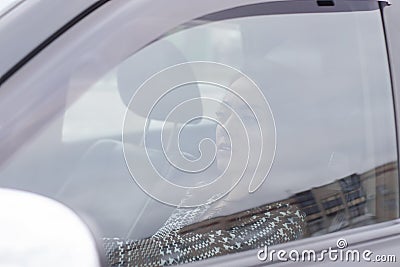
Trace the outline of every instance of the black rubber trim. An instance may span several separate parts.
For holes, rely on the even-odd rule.
[[[356,0],[346,1],[339,1],[335,4],[332,0],[316,1],[299,1],[294,0],[290,1],[274,1],[251,4],[236,7],[213,13],[197,18],[200,21],[218,21],[244,17],[257,16],[284,14],[318,13],[350,12],[359,11],[369,11],[378,9],[375,2],[369,1],[360,1]],[[326,5],[321,5],[322,1]],[[333,4],[327,5],[328,2]]]
[[[397,150],[397,162],[398,180],[399,182],[400,166],[400,141],[399,139],[400,133],[399,126],[400,128],[399,121],[398,112],[399,107],[397,105],[396,97],[398,97],[395,91],[395,87],[392,64],[391,59],[389,43],[387,30],[386,23],[384,15],[384,8],[388,6],[387,2],[380,1],[379,4],[382,24],[385,41],[386,49],[386,56],[387,56],[390,78],[390,82],[392,90],[392,98],[393,102],[394,114],[395,130],[397,147],[396,152]],[[397,189],[400,190],[400,181],[398,184],[399,188]],[[398,212],[400,212],[400,205],[399,208]]]
[[[0,78],[0,87],[4,83],[15,73],[50,44],[64,33],[67,31],[84,18],[97,9],[103,5],[112,0],[99,0],[80,13],[46,39],[17,63]]]
[[[335,6],[335,5],[334,1],[330,0],[317,0],[318,7],[319,6]]]

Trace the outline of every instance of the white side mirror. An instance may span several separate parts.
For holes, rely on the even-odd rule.
[[[51,266],[75,266],[96,267],[101,266],[101,262],[94,237],[86,226],[75,213],[63,205],[51,199],[31,193],[7,189],[0,189],[0,266],[36,266],[40,267]]]

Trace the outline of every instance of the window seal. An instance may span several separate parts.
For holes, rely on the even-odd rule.
[[[394,115],[395,132],[397,147],[396,146],[397,156],[397,171],[399,175],[400,173],[400,142],[399,120],[398,112],[400,111],[397,105],[395,89],[394,75],[393,66],[389,43],[387,28],[386,22],[384,14],[384,9],[392,4],[387,0],[378,0],[380,11],[382,23],[383,32],[385,41],[386,53],[388,64],[389,73],[390,81],[392,92],[392,96]],[[398,189],[400,193],[400,177],[398,177],[398,184],[399,188]],[[397,212],[400,214],[400,204]]]

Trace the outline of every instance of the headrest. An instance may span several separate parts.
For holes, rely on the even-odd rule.
[[[158,40],[138,52],[130,57],[119,66],[117,73],[118,86],[121,98],[127,107],[130,101],[130,100],[134,94],[144,82],[152,76],[166,68],[173,66],[180,63],[186,63],[187,60],[178,48],[168,41],[164,40]],[[184,85],[184,90],[174,90],[167,94],[162,99],[157,105],[157,107],[151,115],[151,119],[160,120],[164,120],[168,112],[171,111],[171,105],[175,106],[189,99],[200,97],[199,89],[197,84]],[[201,114],[202,108],[201,103],[199,101],[195,107]],[[148,114],[139,114],[140,110],[135,112],[142,117],[146,117]],[[193,76],[193,80],[195,80],[195,76],[193,72],[188,73]],[[158,99],[154,99],[155,104]],[[176,123],[184,123],[178,121]]]

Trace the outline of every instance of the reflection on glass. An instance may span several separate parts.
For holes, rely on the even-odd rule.
[[[0,186],[28,190],[52,197],[68,205],[95,223],[101,237],[106,237],[105,244],[110,263],[117,265],[126,262],[158,266],[175,264],[258,248],[265,244],[270,245],[381,222],[398,218],[398,183],[396,143],[391,91],[380,15],[378,10],[365,12],[317,14],[298,14],[246,17],[210,23],[179,31],[153,43],[124,61],[96,84],[71,105],[62,110],[61,115],[39,134],[31,137],[32,141],[1,167]],[[124,114],[135,90],[153,74],[179,63],[206,60],[234,66],[255,81],[270,105],[276,123],[276,152],[274,162],[266,180],[258,190],[250,194],[248,190],[249,180],[243,181],[220,201],[195,208],[172,207],[153,200],[136,185],[127,169],[121,136]],[[228,166],[230,153],[243,153],[243,146],[232,147],[222,126],[232,126],[232,113],[223,106],[211,110],[203,100],[203,111],[214,113],[221,123],[217,125],[209,120],[199,120],[183,128],[179,145],[186,158],[195,159],[201,156],[197,144],[206,137],[216,142],[216,159],[207,171],[189,179],[166,162],[160,141],[161,128],[165,121],[155,117],[149,122],[146,142],[151,160],[168,181],[187,186],[211,181]],[[238,110],[255,147],[259,146],[256,121],[249,110],[223,89],[203,84],[197,84],[201,97],[216,99]],[[148,156],[135,154],[144,144],[140,128],[128,132],[137,140],[124,147],[138,157]],[[164,129],[173,136],[182,126],[180,122],[168,121]],[[231,85],[244,95],[249,94],[237,79]],[[138,120],[145,120],[142,114],[134,114]],[[247,166],[249,170],[256,168],[254,164]],[[193,43],[193,37],[202,41]]]
[[[222,255],[258,248],[264,244],[271,245],[390,220],[398,217],[398,179],[390,85],[385,58],[383,35],[367,35],[367,28],[375,28],[379,33],[379,12],[357,16],[360,23],[354,26],[355,14],[315,15],[290,15],[242,18],[227,22],[231,37],[232,29],[236,30],[235,38],[241,37],[242,46],[233,48],[231,56],[218,58],[219,62],[233,64],[256,81],[270,103],[276,120],[278,139],[276,160],[265,184],[254,194],[248,194],[248,181],[243,181],[222,199],[214,203],[195,209],[177,208],[156,233],[146,238],[134,240],[105,239],[109,259],[114,264],[130,260],[139,264],[170,265],[200,260]],[[232,153],[243,153],[245,144],[233,146],[230,141],[235,132],[228,133],[224,127],[231,126],[234,114],[226,107],[231,107],[238,112],[246,127],[249,139],[259,140],[256,121],[247,107],[230,94],[217,89],[205,90],[200,86],[201,96],[219,99],[225,104],[215,111],[220,123],[215,126],[216,160],[214,168],[217,172],[240,164],[230,161]],[[210,54],[202,55],[201,49],[183,44],[186,36],[197,33],[211,44],[221,36],[210,35],[215,29],[224,28],[224,22],[217,22],[179,32],[165,38],[193,60],[205,60]],[[231,86],[240,94],[250,94],[237,79]],[[381,69],[364,65],[372,56],[383,65]],[[196,147],[189,142],[182,149],[192,155],[196,155]],[[191,141],[196,140],[196,129],[206,128],[205,123],[193,126]],[[311,26],[320,33],[310,36],[306,33]],[[343,39],[344,34],[348,37],[338,45],[336,38]],[[256,165],[248,165],[249,170],[254,169]],[[386,88],[386,93],[382,94],[381,88]],[[337,23],[339,16],[343,24]],[[334,28],[329,23],[335,21]],[[316,23],[323,26],[315,28]]]
[[[353,174],[328,184],[297,193],[288,198],[233,214],[217,217],[181,227],[172,227],[165,229],[149,238],[136,241],[130,240],[112,239],[108,238],[104,240],[108,258],[111,265],[127,263],[138,265],[171,265],[190,262],[247,250],[260,248],[265,245],[269,246],[301,238],[320,235],[340,230],[358,227],[397,218],[398,214],[398,175],[396,162],[390,162],[361,174]],[[172,215],[173,221],[180,220],[184,217],[197,214],[188,210],[181,210]]]

